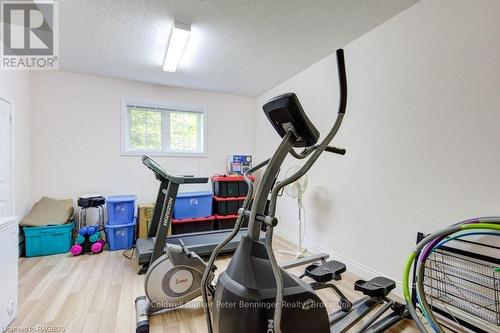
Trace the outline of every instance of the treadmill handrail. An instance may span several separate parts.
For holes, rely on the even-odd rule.
[[[208,177],[179,176],[175,176],[171,175],[164,170],[158,163],[146,154],[142,156],[142,161],[144,165],[154,172],[157,178],[162,181],[166,180],[178,184],[183,184],[204,183],[208,183]]]

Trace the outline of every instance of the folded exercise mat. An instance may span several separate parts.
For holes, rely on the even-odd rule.
[[[26,217],[19,223],[23,226],[40,226],[64,224],[68,222],[73,216],[74,211],[72,199],[58,200],[46,197],[42,197],[42,199],[36,203]]]

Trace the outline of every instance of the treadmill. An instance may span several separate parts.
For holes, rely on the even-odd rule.
[[[231,233],[232,229],[211,231],[167,236],[168,231],[167,228],[170,224],[172,217],[173,209],[180,185],[185,184],[208,183],[208,177],[179,176],[174,176],[169,174],[155,161],[150,157],[145,154],[142,158],[143,164],[153,171],[156,178],[160,181],[160,185],[152,218],[146,239],[137,239],[136,244],[137,260],[140,267],[139,275],[146,273],[149,266],[153,261],[164,253],[167,243],[172,244],[183,245],[200,256],[209,256],[218,244],[220,243]],[[235,251],[237,247],[241,237],[245,235],[247,228],[242,228],[234,239],[225,246],[221,252],[226,253]]]

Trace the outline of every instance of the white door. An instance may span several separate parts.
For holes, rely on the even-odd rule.
[[[11,123],[11,104],[0,98],[0,217],[12,215],[12,174],[11,170],[12,162],[11,160],[12,156],[11,147],[12,149],[11,140],[11,134],[12,130]]]

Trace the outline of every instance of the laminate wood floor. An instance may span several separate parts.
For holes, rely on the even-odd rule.
[[[83,332],[124,333],[135,332],[135,310],[134,301],[136,297],[144,294],[144,275],[138,276],[134,258],[130,261],[122,255],[122,251],[106,251],[100,254],[74,257],[67,254],[30,258],[21,258],[19,265],[19,302],[18,315],[10,326],[10,332],[36,332],[25,330],[31,327],[38,327],[45,330],[37,330],[37,332],[66,332],[74,333]],[[151,333],[165,332],[172,333],[199,333],[206,332],[204,314],[200,305],[201,297],[183,307],[165,313],[152,316],[150,320]],[[352,286],[357,277],[351,273],[343,273],[343,280],[335,282],[351,301],[361,296],[353,290]],[[403,320],[389,332],[419,332],[410,320]],[[329,289],[318,292],[322,299],[329,304],[335,304],[338,300]],[[228,264],[230,256],[225,255],[218,260],[217,266],[221,272]],[[274,246],[278,249],[290,249],[290,245],[276,238]],[[285,262],[291,258],[285,255],[277,255],[279,262]],[[304,268],[297,268],[290,271],[300,274]]]

